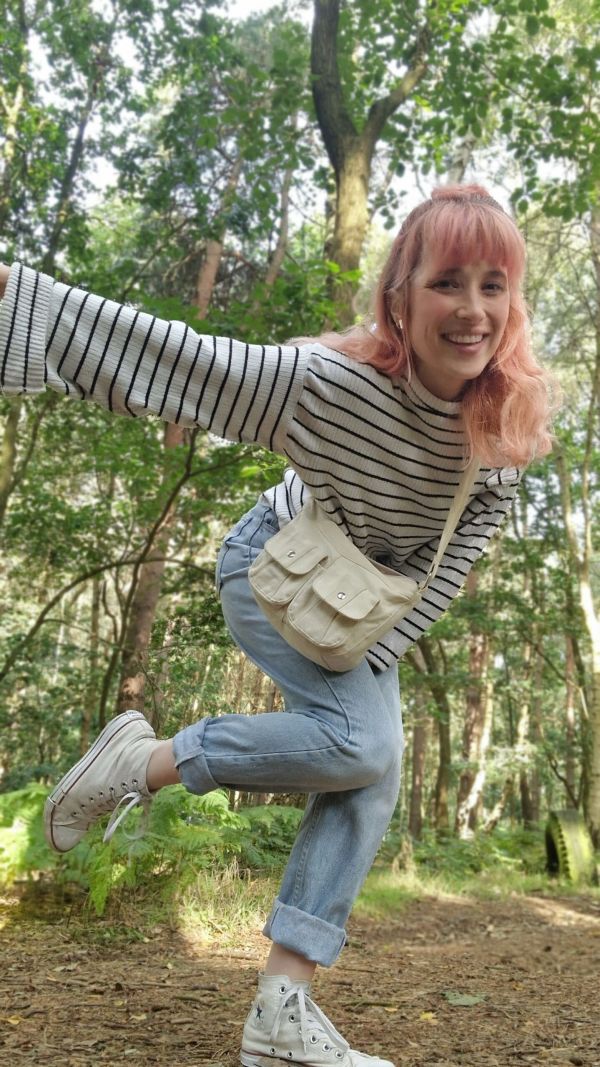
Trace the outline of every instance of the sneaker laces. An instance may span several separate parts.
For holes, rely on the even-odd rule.
[[[103,839],[103,843],[107,843],[112,837],[119,826],[125,819],[131,810],[138,805],[142,806],[143,812],[138,829],[131,834],[124,831],[124,835],[128,840],[135,841],[144,836],[147,828],[152,797],[146,797],[136,790],[127,793],[119,800],[110,817]],[[119,812],[119,810],[126,802],[126,807]]]
[[[291,999],[295,996],[297,999],[300,1017],[300,1032],[305,1053],[308,1053],[309,1027],[320,1029],[328,1039],[339,1044],[344,1053],[349,1050],[349,1044],[339,1033],[324,1013],[306,992],[303,984],[293,984],[287,991],[281,1002],[275,1017],[270,1039],[275,1042],[286,1010]]]

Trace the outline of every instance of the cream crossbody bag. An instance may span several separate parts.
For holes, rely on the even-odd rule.
[[[439,546],[427,575],[421,583],[368,560],[311,497],[294,519],[270,539],[249,570],[249,579],[255,598],[270,622],[292,647],[314,662],[332,671],[347,671],[358,665],[367,650],[382,637],[417,604],[433,579],[467,502],[479,469],[479,462],[475,457],[464,471],[442,533]]]

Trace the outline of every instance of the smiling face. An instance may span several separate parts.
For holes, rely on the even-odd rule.
[[[408,297],[409,313],[405,326],[417,375],[422,383],[433,395],[446,400],[458,398],[466,383],[478,377],[489,363],[501,342],[509,315],[510,297],[507,275],[499,265],[485,261],[465,264],[461,266],[441,268],[426,256],[411,278]]]

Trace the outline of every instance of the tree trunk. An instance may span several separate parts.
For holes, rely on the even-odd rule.
[[[460,838],[470,837],[475,829],[477,804],[473,792],[474,784],[482,768],[483,743],[486,721],[486,705],[490,702],[487,693],[487,685],[490,644],[488,635],[484,633],[476,621],[473,621],[469,642],[469,683],[467,688],[462,750],[463,767],[459,781],[455,830]],[[477,571],[470,570],[465,587],[466,595],[474,601],[477,597],[479,578]]]
[[[424,707],[418,711],[418,718],[414,719],[413,728],[411,789],[410,794],[408,826],[408,831],[413,840],[421,840],[423,825],[423,799],[425,766],[431,721]]]
[[[47,243],[47,248],[41,267],[43,272],[53,273],[56,255],[60,247],[60,241],[67,219],[76,177],[84,155],[85,138],[89,122],[105,78],[105,69],[109,68],[108,56],[97,55],[96,75],[89,81],[86,99],[81,108],[76,135],[73,141],[69,159],[61,184],[57,207]],[[109,44],[105,48],[109,53]]]
[[[206,241],[204,261],[198,276],[196,291],[195,305],[201,318],[205,318],[209,309],[223,253],[224,243],[225,223],[215,223],[218,235]],[[242,157],[238,157],[234,162],[228,177],[221,207],[220,214],[224,217],[234,198],[242,171],[243,163]]]
[[[128,709],[143,710],[144,706],[149,644],[162,584],[165,562],[175,511],[175,502],[173,501],[149,555],[140,568],[135,591],[130,606],[122,655],[121,675],[117,700],[117,713]],[[164,447],[166,451],[181,445],[184,439],[184,428],[174,424],[165,424]]]
[[[585,522],[584,543],[580,569],[580,597],[591,646],[592,682],[590,687],[589,720],[590,749],[589,754],[589,792],[587,818],[594,846],[600,849],[600,611],[594,600],[594,592],[592,584],[592,562],[596,557],[598,545],[594,543],[594,535],[597,531],[593,515],[593,502],[590,498],[592,479],[592,465],[594,461],[600,409],[600,207],[597,203],[592,209],[590,238],[596,285],[595,316],[595,355],[586,439],[585,457],[582,478],[582,505]]]
[[[457,814],[457,827],[459,836],[463,839],[471,838],[474,834],[483,810],[483,790],[485,785],[487,769],[486,763],[487,753],[489,749],[493,724],[493,686],[491,678],[488,673],[482,700],[483,710],[483,718],[480,742],[478,746],[478,757],[477,768],[468,792]]]
[[[473,158],[473,154],[477,144],[477,139],[472,133],[468,133],[451,148],[451,155],[444,176],[444,183],[451,184],[459,184],[464,182],[466,171]]]
[[[60,398],[57,393],[51,393],[40,402],[40,398],[36,398],[27,405],[28,413],[28,428],[30,432],[24,448],[22,458],[18,460],[20,440],[19,442],[18,426],[23,405],[23,397],[10,398],[10,409],[6,420],[3,438],[0,447],[0,527],[4,520],[9,500],[22,481],[34,452],[39,432],[43,419]]]
[[[533,640],[525,646],[526,673],[525,678],[526,691],[523,700],[518,724],[516,749],[519,767],[519,783],[522,819],[525,829],[533,829],[537,826],[540,816],[540,787],[539,775],[532,761],[532,753],[536,752],[542,739],[542,728],[540,718],[540,694],[542,663],[541,658],[536,651],[538,641],[537,628],[534,628]]]
[[[160,733],[164,718],[162,711],[164,704],[164,700],[169,678],[169,655],[175,633],[176,616],[172,613],[167,621],[163,638],[162,646],[158,655],[158,668],[156,674],[156,684],[152,687],[151,702],[146,701],[146,716],[156,732]],[[172,611],[176,608],[176,598],[172,598],[170,606]]]
[[[592,541],[592,519],[588,508],[583,507],[584,528],[583,532],[584,544],[580,551],[575,518],[572,506],[570,486],[571,474],[564,455],[557,454],[557,468],[561,484],[563,507],[573,569],[577,577],[580,602],[591,647],[591,682],[586,686],[587,696],[587,717],[584,741],[584,780],[586,788],[583,798],[585,815],[595,847],[600,847],[600,621],[594,601],[594,596],[591,579]],[[598,372],[600,378],[600,328],[599,324]],[[596,402],[600,395],[600,383],[596,387]],[[588,417],[595,420],[596,416],[590,412]],[[586,480],[582,488],[586,490]]]
[[[359,130],[343,97],[343,88],[338,65],[338,32],[340,0],[314,0],[314,18],[311,42],[311,67],[315,110],[325,145],[335,176],[337,197],[335,225],[330,257],[345,272],[357,270],[368,223],[368,196],[373,154],[389,117],[407,100],[426,71],[429,34],[426,26],[420,30],[415,43],[411,65],[389,94],[372,105]],[[356,280],[342,279],[335,291],[342,324],[349,324],[354,319],[353,298],[356,289]]]
[[[514,779],[511,774],[505,780],[500,798],[488,816],[483,827],[484,832],[491,832],[498,824],[508,803],[512,800],[514,793]]]
[[[99,650],[100,592],[100,576],[96,574],[92,580],[92,595],[90,629],[89,660],[89,679],[84,698],[80,734],[80,754],[83,755],[89,747],[90,743],[91,727],[98,704],[98,672]]]
[[[343,272],[355,270],[359,267],[361,253],[369,222],[368,205],[368,197],[371,161],[368,145],[358,138],[354,138],[345,148],[342,167],[337,178],[337,194],[336,213],[333,239],[331,247],[331,257]],[[350,283],[350,294],[356,289],[354,283]]]
[[[437,724],[439,747],[439,762],[435,788],[434,807],[434,821],[436,833],[441,836],[448,834],[450,828],[449,815],[449,799],[451,764],[450,706],[444,681],[444,672],[438,668],[430,639],[423,636],[419,642],[418,647],[426,668],[425,676],[437,707]]]
[[[532,690],[530,700],[531,715],[530,720],[530,737],[532,749],[534,756],[530,770],[529,780],[530,800],[530,817],[532,829],[538,826],[541,816],[541,806],[542,786],[540,774],[536,760],[536,755],[540,752],[543,740],[542,707],[541,709],[543,682],[543,662],[542,657],[536,650],[532,683]]]
[[[567,784],[565,802],[567,807],[574,808],[575,804],[573,798],[577,795],[576,780],[576,758],[575,747],[576,725],[576,707],[575,660],[571,635],[565,634],[566,650],[566,691],[565,695],[566,701],[565,715],[566,725],[566,742],[565,775]]]
[[[6,233],[10,212],[15,158],[19,137],[19,119],[26,102],[29,77],[29,44],[28,39],[29,27],[26,20],[25,3],[20,3],[19,8],[19,22],[21,58],[19,68],[18,80],[12,100],[8,99],[4,85],[0,85],[0,113],[2,117],[3,142],[1,155],[2,171],[0,186],[0,233]]]
[[[265,286],[270,289],[274,284],[281,269],[287,248],[289,223],[289,194],[295,172],[295,168],[288,168],[285,172],[281,190],[280,209],[280,225],[276,245],[269,261],[265,278]]]
[[[15,397],[11,401],[8,415],[6,420],[0,453],[0,526],[3,522],[10,494],[12,492],[17,451],[18,425],[23,403],[22,397]]]
[[[534,823],[534,815],[529,781],[530,767],[530,747],[532,666],[533,648],[531,642],[527,642],[524,649],[524,675],[523,684],[525,690],[521,706],[517,730],[516,751],[519,767],[519,786],[521,801],[521,811],[523,824],[526,829],[531,829]]]

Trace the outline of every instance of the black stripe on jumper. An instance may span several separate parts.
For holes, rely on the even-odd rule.
[[[232,358],[233,340],[229,339],[227,355],[227,366],[222,377],[213,408],[207,423],[207,430],[212,430],[218,408],[230,374],[232,365]],[[214,339],[215,356],[217,348],[217,338]],[[211,369],[214,367],[214,360]]]
[[[77,328],[89,298],[90,294],[85,293],[76,312],[75,320],[65,347],[56,367],[56,373],[65,386],[65,394],[69,396],[71,391],[68,381],[62,377],[62,369],[76,335]],[[98,320],[105,302],[103,300],[99,307],[88,335],[87,342],[84,347],[79,361],[71,376],[72,382],[79,391],[81,399],[87,395],[85,390],[77,379],[83,365],[92,342]],[[48,342],[48,351],[55,340],[56,334],[69,299],[76,291],[74,288],[69,288],[65,294],[56,320]]]
[[[110,411],[114,411],[113,404],[113,393],[123,361],[140,313],[138,310],[134,316],[115,368],[115,371],[108,392],[108,407]]]
[[[407,495],[392,494],[380,492],[377,496],[377,507],[380,512],[401,515],[408,515],[434,521],[441,515],[447,514],[449,507],[442,507],[436,508],[420,500],[418,501]],[[371,498],[370,487],[362,486],[336,475],[324,482],[317,482],[311,478],[310,485],[311,490],[334,490],[338,498],[344,501],[345,507],[347,502],[364,505],[376,502]],[[360,496],[353,496],[343,487],[348,485],[365,491]],[[389,507],[379,503],[380,499],[396,500],[396,507]],[[423,513],[421,509],[425,507],[436,514],[432,515]],[[415,506],[418,510],[409,511],[409,505]]]
[[[437,438],[406,421],[398,414],[371,401],[366,400],[362,394],[338,381],[333,381],[325,376],[317,373],[312,367],[308,367],[306,373],[338,392],[342,392],[362,403],[368,410],[377,412],[404,427],[411,432],[435,444],[447,444],[451,447],[461,450],[456,459],[463,460],[463,450],[461,442],[451,443]],[[344,410],[353,411],[337,404],[324,393],[317,392],[307,386],[307,390],[325,403],[340,407]],[[395,397],[390,397],[399,408],[402,414],[407,411]],[[356,412],[351,412],[362,421],[363,417]],[[439,431],[444,433],[445,429],[439,427]]]
[[[173,379],[178,366],[187,340],[187,336],[189,332],[189,328],[187,324],[184,324],[184,328],[183,337],[177,354],[173,362],[167,383],[166,382],[163,398],[157,416],[162,417],[169,395]]]
[[[307,432],[312,437],[319,439],[329,446],[336,445],[329,437],[319,433],[315,428],[307,426],[294,416],[293,420],[299,427]],[[387,462],[379,456],[368,457],[371,463],[391,470],[396,476],[400,473],[395,465]],[[311,449],[296,438],[290,433],[287,438],[292,440],[307,452],[322,458],[324,450],[316,451]],[[342,448],[347,452],[364,460],[364,452],[345,444],[336,446]],[[440,483],[434,479],[419,475],[414,475],[416,482],[425,482],[435,485],[440,489]],[[365,471],[364,464],[357,470],[372,479],[379,479],[380,475]],[[351,465],[340,459],[335,460],[339,465],[353,469]],[[454,499],[452,492],[447,495],[438,492],[438,496],[450,500]],[[457,489],[459,482],[452,482],[449,487]],[[411,477],[408,473],[404,476]],[[414,490],[418,492],[418,487]]]
[[[5,385],[6,367],[8,359],[8,355],[15,329],[17,309],[21,290],[23,274],[23,266],[19,265],[16,287],[15,301],[12,314],[9,328],[7,341],[3,357],[1,380],[2,385]]]
[[[259,440],[260,436],[260,432],[263,423],[269,410],[278,380],[282,361],[282,351],[281,346],[277,346],[278,359],[277,360],[277,368],[272,380],[270,390],[263,411],[261,418],[256,428],[255,436],[255,440]],[[281,415],[281,410],[278,414],[277,424],[279,422],[279,418]]]
[[[372,488],[371,484],[367,485],[343,477],[337,472],[318,467],[311,467],[309,471],[311,478],[310,489],[335,489],[340,482],[343,486],[350,486],[362,495],[351,497],[345,489],[339,495],[345,500],[359,502],[365,500],[365,493],[369,494]],[[378,488],[376,497],[397,501],[399,505],[415,504],[437,513],[447,513],[448,507],[443,505],[439,507],[424,502],[422,493],[418,493],[418,499],[408,496],[400,496],[398,491],[394,493],[387,493]],[[387,485],[391,485],[400,490],[417,495],[415,488],[399,480],[384,478],[382,481]],[[323,475],[329,479],[324,482],[318,482],[314,480],[314,475]],[[398,511],[398,509],[380,507],[382,511]],[[356,473],[364,473],[359,468],[349,467]],[[365,475],[370,484],[373,480],[372,476]],[[288,452],[288,457],[293,462],[292,458]],[[435,499],[439,499],[436,493]]]
[[[191,379],[197,365],[203,344],[204,338],[198,335],[198,342],[193,356],[190,361],[190,364],[184,385],[181,394],[178,408],[175,419],[176,423],[180,421],[185,401],[188,391]]]
[[[387,399],[392,400],[405,410],[403,402],[392,394],[378,386],[374,382],[347,363],[341,363],[336,360],[316,352],[311,353],[324,362],[329,363],[349,374],[354,376]],[[457,420],[460,416],[454,413],[440,412],[432,408],[425,407],[419,402],[414,402],[414,408],[434,414],[443,419]],[[448,427],[446,432],[464,435],[462,429],[454,429]],[[436,429],[435,424],[428,423],[421,418],[422,423]],[[389,380],[381,371],[376,373]],[[394,390],[402,387],[391,385]]]
[[[23,388],[26,389],[29,363],[30,346],[33,332],[33,318],[39,285],[40,275],[35,273],[34,288],[30,308],[24,358],[23,384]]]
[[[384,435],[392,439],[396,447],[395,454],[399,454],[401,447],[418,448],[419,452],[432,456],[438,460],[451,460],[452,458],[443,453],[438,453],[424,446],[419,446],[404,437],[385,429],[376,423],[332,401],[326,401],[314,394],[309,389],[305,389],[305,393],[314,397],[324,405],[328,407],[337,409],[347,416],[351,416],[362,425],[371,426],[377,435]],[[358,438],[373,446],[374,442],[372,436],[366,436],[344,424],[325,417],[322,412],[312,410],[300,400],[297,405],[320,424],[324,423],[333,427],[339,432],[340,436],[347,434],[354,439]],[[414,459],[405,454],[404,460],[444,473],[456,474],[461,472],[456,467],[448,468],[442,466],[438,463],[432,464]],[[377,448],[386,447],[378,442]]]
[[[239,432],[239,437],[241,441],[243,439],[246,423],[249,417],[259,390],[266,359],[266,348],[263,344],[261,347],[261,361],[252,396],[247,407]]]
[[[155,325],[158,321],[155,316],[152,316],[137,358],[136,364],[134,368],[124,400],[124,404],[125,408],[132,417],[137,417],[130,405],[130,401],[135,385],[138,374]]]

